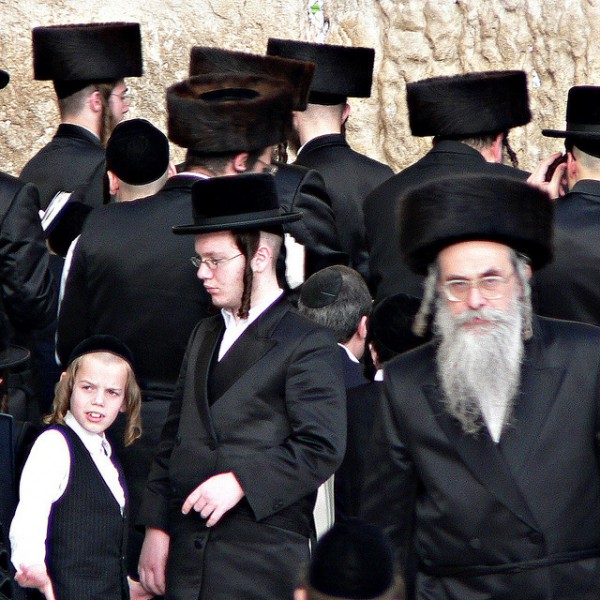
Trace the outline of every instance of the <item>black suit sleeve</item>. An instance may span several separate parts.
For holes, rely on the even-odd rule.
[[[57,299],[57,288],[49,268],[49,256],[44,237],[39,216],[39,198],[37,190],[31,183],[23,185],[15,179],[1,188],[1,193],[11,197],[4,199],[8,208],[4,216],[0,230],[0,277],[4,307],[11,323],[17,328],[32,329],[42,328],[49,324],[56,315]]]

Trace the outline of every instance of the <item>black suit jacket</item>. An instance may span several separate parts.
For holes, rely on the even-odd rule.
[[[533,338],[526,343],[521,382],[513,414],[513,422],[496,445],[485,428],[476,435],[466,435],[445,410],[435,372],[435,347],[433,343],[394,358],[385,368],[384,395],[375,419],[373,452],[368,469],[369,476],[363,499],[365,516],[385,529],[402,557],[414,549],[422,565],[416,583],[418,598],[442,598],[452,600],[479,598],[509,599],[570,598],[591,599],[600,597],[600,558],[578,559],[537,568],[518,568],[519,564],[590,550],[597,555],[600,544],[600,475],[598,467],[598,436],[600,432],[600,330],[588,325],[541,319],[535,321]],[[513,571],[475,576],[431,574],[442,568],[487,568],[517,563]]]
[[[557,200],[555,206],[554,247],[554,257],[551,263],[535,273],[533,289],[536,311],[543,316],[584,322],[600,326],[600,181],[590,180],[581,180],[565,196]]]
[[[327,191],[331,199],[342,248],[350,257],[350,265],[368,279],[368,254],[365,237],[363,214],[363,203],[366,196],[384,181],[393,175],[391,168],[351,149],[343,136],[339,134],[329,134],[312,139],[304,145],[297,157],[296,164],[317,170],[323,177]]]
[[[249,596],[277,600],[291,597],[299,547],[306,554],[316,490],[338,467],[344,454],[346,417],[342,370],[336,344],[331,333],[299,315],[284,299],[269,307],[242,335],[214,368],[214,375],[210,375],[225,324],[221,315],[202,321],[192,335],[182,367],[182,371],[149,480],[139,520],[143,525],[161,528],[171,534],[168,580],[169,597],[219,599]],[[209,477],[232,470],[246,495],[215,527],[208,530],[197,514],[182,516],[181,505],[190,492]],[[229,588],[231,578],[243,578],[237,593]],[[256,569],[256,565],[264,562],[267,551],[270,557],[267,569]],[[262,543],[266,531],[271,538],[268,550]],[[283,561],[285,572],[279,572],[273,561]],[[216,553],[211,553],[213,539]]]
[[[101,206],[104,202],[105,150],[97,136],[80,126],[69,124],[60,124],[52,140],[27,162],[20,175],[22,180],[36,184],[40,194],[40,206],[44,211],[57,192],[76,192],[78,200],[93,207]]]
[[[403,293],[417,297],[422,297],[422,277],[415,275],[404,263],[400,254],[399,219],[398,215],[401,197],[411,188],[443,176],[494,169],[501,175],[510,176],[526,179],[529,174],[502,164],[486,162],[480,152],[460,142],[454,141],[441,141],[417,162],[386,181],[372,192],[364,202],[364,214],[370,266],[370,287],[377,300],[399,293]]]

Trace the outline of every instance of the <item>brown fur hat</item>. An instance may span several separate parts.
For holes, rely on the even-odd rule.
[[[167,91],[168,135],[171,141],[195,153],[203,154],[252,151],[282,142],[286,139],[292,125],[293,94],[291,88],[282,80],[249,75],[215,74],[196,76],[171,86]]]
[[[531,121],[526,75],[523,71],[490,71],[446,77],[436,77],[407,84],[407,100],[411,132],[415,136],[438,136],[454,138],[465,138],[506,131],[513,127],[524,125]]]
[[[293,109],[299,111],[305,111],[315,66],[312,62],[258,55],[212,47],[195,46],[191,48],[189,73],[190,77],[201,75],[221,74],[266,76],[271,78],[284,80],[293,89]]]
[[[545,193],[517,179],[494,174],[481,173],[443,177],[409,190],[401,201],[400,224],[401,251],[413,271],[425,275],[429,266],[443,248],[456,243],[472,240],[484,240],[502,243],[527,256],[533,269],[543,267],[552,257],[553,205]]]
[[[136,23],[100,23],[96,24],[63,25],[36,27],[32,31],[34,69],[35,80],[53,80],[98,82],[116,80],[124,78],[141,76],[143,72],[140,25]]]

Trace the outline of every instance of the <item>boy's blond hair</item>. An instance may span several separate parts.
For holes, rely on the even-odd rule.
[[[100,351],[96,352],[90,352],[77,357],[68,366],[64,375],[56,386],[52,412],[43,419],[46,424],[64,424],[64,418],[70,407],[70,402],[76,375],[84,358],[91,355],[97,356],[103,360],[114,362],[123,362],[127,367],[127,379],[125,391],[125,411],[127,423],[125,428],[124,439],[125,446],[131,445],[135,440],[140,438],[142,433],[141,420],[141,392],[130,364],[122,357],[109,351]]]

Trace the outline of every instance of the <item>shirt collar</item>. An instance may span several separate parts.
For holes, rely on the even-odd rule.
[[[284,290],[278,288],[267,295],[262,302],[250,307],[248,318],[243,320],[236,318],[232,310],[226,309],[222,309],[221,312],[222,313],[226,328],[240,324],[248,325],[255,320],[268,308],[277,300],[282,296]]]
[[[112,451],[111,447],[104,433],[100,434],[87,431],[82,427],[71,412],[72,411],[67,411],[65,418],[65,424],[69,426],[78,436],[91,454],[95,454],[100,453],[105,454],[110,458]]]
[[[351,361],[355,363],[359,363],[360,362],[356,357],[345,345],[338,342],[338,346],[340,346],[346,353]]]

